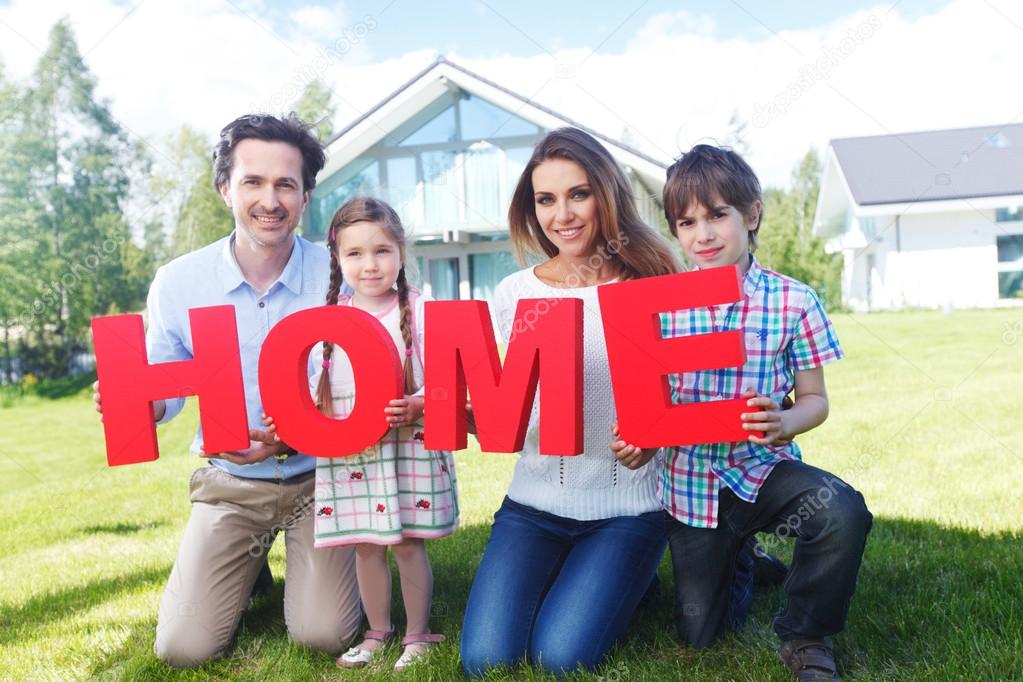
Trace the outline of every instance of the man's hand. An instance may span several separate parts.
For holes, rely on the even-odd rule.
[[[99,389],[99,382],[95,381],[92,385],[94,406],[96,411],[100,414],[99,418],[101,423],[103,422],[101,397]],[[166,403],[162,400],[153,401],[153,409],[154,421],[158,421],[163,418],[166,411]]]
[[[100,415],[99,419],[101,423],[103,420],[102,415],[102,411],[101,396],[99,390],[99,384],[98,380],[92,383],[93,399],[95,409]]]
[[[242,450],[213,453],[202,452],[200,456],[211,459],[222,459],[238,465],[251,464],[261,462],[271,457],[288,452],[289,448],[279,438],[276,433],[276,428],[273,419],[263,414],[263,420],[266,430],[254,429],[249,429],[250,447]]]
[[[287,446],[279,440],[271,444],[258,440],[252,436],[264,433],[258,430],[250,430],[250,447],[245,449],[215,453],[208,453],[204,451],[199,454],[203,457],[210,459],[222,459],[238,465],[254,464],[264,461],[269,458],[287,452]]]
[[[249,434],[250,440],[260,442],[269,445],[274,445],[281,442],[277,432],[277,428],[273,418],[268,416],[264,413],[262,416],[262,420],[265,430],[254,429],[250,429]]]
[[[638,447],[627,443],[620,439],[620,434],[618,424],[616,423],[611,426],[612,435],[616,439],[610,444],[610,448],[617,460],[624,466],[630,469],[638,469],[647,464],[653,457],[656,453],[658,448],[654,448],[642,449]]]

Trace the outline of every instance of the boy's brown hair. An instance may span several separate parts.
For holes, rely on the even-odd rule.
[[[760,182],[752,169],[739,154],[729,149],[708,145],[697,145],[674,162],[667,170],[667,177],[663,192],[663,204],[669,229],[677,238],[677,220],[683,217],[690,208],[699,205],[712,208],[718,197],[741,213],[748,223],[756,222],[754,229],[750,231],[750,252],[754,251],[758,244],[757,235],[763,218],[762,197]],[[759,201],[761,205],[759,216],[754,209],[754,204]]]

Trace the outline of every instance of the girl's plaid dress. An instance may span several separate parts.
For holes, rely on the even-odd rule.
[[[400,543],[404,538],[437,538],[452,534],[459,524],[455,470],[451,451],[427,451],[423,446],[421,424],[390,430],[379,443],[362,454],[340,458],[319,458],[316,468],[314,538],[316,548],[363,543],[387,545]],[[343,351],[335,347],[329,371],[335,418],[343,418],[349,414],[355,401],[353,369]],[[375,315],[392,336],[400,357],[404,357],[405,348],[400,331],[400,310],[395,299],[393,306]],[[422,385],[422,330],[413,324],[413,364],[417,384]],[[418,295],[411,303],[414,322],[422,321],[426,296]],[[321,369],[310,378],[312,390],[318,385]],[[350,300],[344,297],[338,305],[350,305]]]

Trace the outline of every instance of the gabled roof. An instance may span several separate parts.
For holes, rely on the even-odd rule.
[[[862,206],[1023,194],[1023,124],[1002,125],[840,139],[830,141],[836,158],[856,204]]]
[[[326,143],[328,159],[321,177],[330,176],[364,152],[436,99],[455,87],[487,101],[545,129],[552,129],[567,126],[579,128],[599,139],[620,163],[632,169],[652,188],[659,189],[664,184],[664,175],[668,164],[585,126],[442,57],[438,57],[434,62],[336,134]]]

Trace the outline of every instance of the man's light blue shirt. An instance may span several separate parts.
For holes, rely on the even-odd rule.
[[[246,281],[234,256],[232,245],[236,235],[232,235],[176,259],[158,269],[147,299],[148,323],[146,338],[150,364],[191,359],[193,354],[188,311],[192,308],[233,304],[236,315],[239,346],[249,428],[262,429],[262,405],[257,376],[259,354],[266,336],[274,325],[287,315],[306,309],[324,305],[329,279],[329,255],[327,250],[296,235],[291,255],[279,278],[262,295]],[[313,470],[316,458],[299,454],[280,462],[275,458],[248,465],[238,465],[219,459],[211,460],[213,464],[237,476],[264,479],[285,479]],[[167,411],[159,423],[167,422],[180,412],[184,404],[184,398],[166,400]],[[195,453],[201,452],[202,439],[201,424],[190,449]]]

